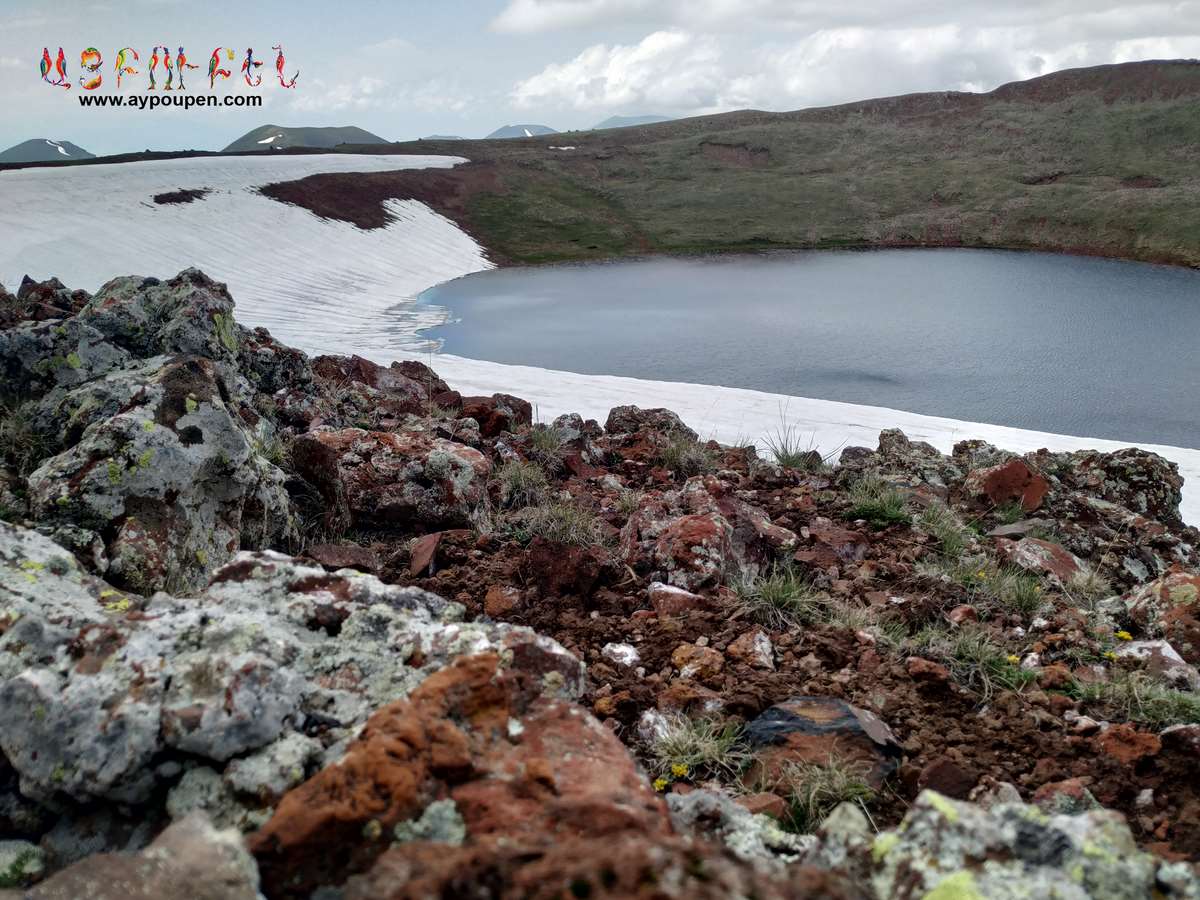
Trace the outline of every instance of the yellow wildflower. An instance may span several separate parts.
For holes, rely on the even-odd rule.
[[[1103,657],[1108,660],[1112,661],[1117,659],[1116,653],[1112,651],[1107,651],[1103,653]]]
[[[653,783],[654,789],[658,792],[663,792],[669,786],[670,782],[666,777],[658,777]]]
[[[1120,640],[1125,641],[1130,641],[1134,638],[1131,633],[1125,630],[1120,630],[1115,633],[1115,637]]]
[[[680,778],[686,777],[689,773],[689,767],[685,764],[677,763],[672,765],[671,770],[673,777]]]
[[[1009,654],[1006,658],[1009,663],[1014,664],[1018,664],[1020,661],[1020,657],[1014,654]]]

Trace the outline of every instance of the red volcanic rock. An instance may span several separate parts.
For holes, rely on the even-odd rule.
[[[529,402],[507,394],[497,393],[490,397],[474,396],[461,398],[461,417],[474,419],[480,425],[480,434],[484,437],[494,437],[506,431],[512,432],[521,426],[532,425],[532,407]]]
[[[769,637],[763,629],[756,628],[742,634],[729,644],[726,652],[729,657],[742,662],[754,668],[771,670],[775,669],[774,656],[774,649]]]
[[[1124,598],[1125,605],[1133,619],[1141,625],[1161,632],[1184,660],[1194,665],[1200,664],[1200,574],[1177,570],[1169,573],[1134,590]]]
[[[326,543],[313,545],[307,548],[306,555],[327,569],[335,569],[350,568],[373,574],[379,573],[380,561],[372,550],[357,544],[346,542],[344,543]]]
[[[436,555],[443,536],[443,532],[437,532],[419,537],[414,543],[410,552],[409,573],[413,577],[418,577],[427,572],[431,572],[436,560]]]
[[[1049,782],[1039,787],[1032,797],[1033,803],[1049,814],[1079,814],[1099,807],[1098,803],[1087,787],[1093,780],[1089,777],[1078,777],[1059,781]]]
[[[865,558],[870,546],[870,541],[862,532],[845,528],[835,524],[829,518],[817,517],[807,527],[807,532],[811,541],[811,546],[795,551],[794,560],[824,570],[850,562],[858,562]]]
[[[528,583],[535,584],[543,596],[560,596],[573,595],[585,597],[591,594],[609,560],[607,552],[599,546],[582,547],[556,543],[539,536],[532,541],[525,554],[523,571]]]
[[[1049,488],[1049,484],[1044,477],[1032,471],[1026,463],[1018,458],[1005,463],[985,469],[970,471],[964,487],[973,496],[986,496],[995,506],[1017,501],[1027,513],[1039,508]]]
[[[678,646],[672,654],[672,663],[680,672],[680,678],[706,682],[714,680],[724,669],[724,657],[720,652],[710,647],[702,647],[686,643]]]
[[[977,775],[966,770],[950,758],[943,756],[935,759],[923,768],[918,777],[918,786],[921,790],[930,789],[949,797],[957,799],[966,799],[978,780]]]
[[[947,615],[947,619],[951,624],[958,625],[968,622],[973,622],[978,621],[978,611],[972,606],[968,604],[962,604],[951,609]]]
[[[562,900],[571,896],[631,900],[725,900],[736,897],[752,897],[758,900],[863,900],[865,896],[836,874],[805,865],[790,865],[785,875],[768,876],[715,847],[689,838],[628,831],[604,836],[567,834],[532,845],[522,843],[456,847],[442,843],[420,842],[397,845],[383,855],[369,873],[351,878],[346,887],[343,900],[425,900],[429,898],[487,897],[491,900]]]
[[[502,619],[509,615],[520,606],[521,596],[520,591],[514,587],[501,585],[491,585],[486,592],[484,603],[484,608],[487,615],[497,619]]]
[[[654,560],[666,573],[669,583],[690,590],[720,582],[733,565],[732,529],[727,521],[717,514],[709,513],[682,516],[670,522],[662,531],[654,545],[653,552]]]
[[[915,681],[938,684],[948,683],[950,679],[950,672],[945,666],[933,661],[918,657],[909,657],[906,661],[906,671]]]
[[[1074,576],[1084,571],[1086,567],[1085,563],[1058,544],[1040,539],[1027,537],[1015,541],[1004,538],[996,538],[996,547],[1001,556],[1009,562],[1031,572],[1047,575],[1063,586],[1067,585]]]
[[[355,385],[363,385],[372,391],[356,391],[362,396],[363,404],[373,406],[373,412],[395,417],[411,414],[422,414],[428,411],[432,394],[432,384],[415,380],[396,367],[386,368],[358,356],[318,356],[311,362],[314,375],[343,390]]]
[[[369,432],[357,428],[334,431],[313,431],[299,436],[293,446],[293,460],[298,472],[317,487],[330,507],[348,513],[353,524],[382,525],[417,523],[424,525],[469,525],[476,509],[486,500],[486,481],[492,467],[485,456],[475,449],[419,431],[393,432]]]
[[[532,860],[561,841],[596,839],[614,840],[627,833],[649,842],[666,840],[671,831],[663,805],[615,735],[574,704],[543,696],[542,679],[518,669],[502,670],[496,654],[463,658],[427,679],[410,697],[376,711],[343,758],[285,796],[266,825],[249,838],[248,845],[258,861],[266,896],[305,899],[320,885],[339,885],[350,875],[368,870],[397,838],[396,825],[420,835],[421,816],[433,801],[451,801],[464,830],[464,848],[498,862],[519,848]],[[424,865],[420,840],[394,848],[389,865]],[[393,890],[405,890],[405,881],[387,878]],[[438,854],[454,856],[457,848],[441,845]],[[368,896],[414,896],[408,893],[373,893]]]
[[[1108,728],[1092,739],[1093,743],[1098,751],[1125,765],[1131,765],[1143,758],[1157,755],[1161,749],[1161,740],[1157,735],[1138,731],[1131,725],[1123,723]]]
[[[655,612],[659,617],[666,618],[679,615],[683,613],[703,608],[706,604],[705,599],[697,594],[660,582],[652,582],[647,590],[649,600]]]
[[[783,798],[776,794],[768,792],[760,792],[737,797],[735,801],[753,814],[764,814],[777,819],[783,819],[786,815],[788,810],[787,803]]]
[[[797,697],[769,708],[746,726],[746,739],[755,752],[755,762],[747,773],[747,782],[769,786],[781,781],[789,764],[827,765],[833,760],[859,771],[868,784],[877,790],[896,767],[901,750],[889,728],[873,714],[834,697]]]

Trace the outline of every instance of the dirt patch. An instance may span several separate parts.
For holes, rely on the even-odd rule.
[[[1163,179],[1150,175],[1137,175],[1123,178],[1121,182],[1122,187],[1142,189],[1151,189],[1164,187],[1166,183]]]
[[[388,200],[419,200],[470,232],[466,209],[468,198],[481,191],[498,192],[501,188],[494,165],[487,163],[467,163],[448,170],[411,169],[387,172],[319,174],[293,181],[272,183],[259,188],[260,193],[278,201],[302,207],[323,218],[345,221],[367,230],[386,227],[392,219],[384,204]]]
[[[172,205],[189,203],[202,199],[213,191],[209,189],[181,189],[177,191],[157,194],[152,198],[155,203],[161,205]]]
[[[761,168],[770,164],[770,152],[768,148],[761,146],[753,146],[746,143],[730,143],[703,141],[700,145],[701,151],[705,158],[724,163],[749,168]]]

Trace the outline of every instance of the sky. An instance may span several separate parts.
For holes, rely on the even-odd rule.
[[[1064,68],[1141,59],[1200,57],[1200,2],[1111,2],[1096,0],[635,0],[264,0],[234,4],[224,0],[0,0],[0,149],[31,138],[67,139],[98,155],[147,149],[219,149],[257,125],[357,125],[393,141],[444,133],[478,138],[505,124],[538,123],[562,130],[590,127],[611,115],[695,115],[745,108],[786,110],[917,91],[982,90]],[[232,78],[217,83],[215,94],[261,94],[262,108],[81,108],[79,94],[117,94],[113,67],[118,49],[131,46],[140,53],[139,75],[127,78],[119,94],[145,94],[150,47],[184,45],[190,61],[201,67],[186,76],[189,94],[210,94],[206,66],[214,47],[236,47]],[[93,93],[80,89],[80,52],[90,46],[102,51],[104,83]],[[71,90],[47,84],[38,71],[44,46],[53,57],[64,48]],[[246,86],[238,70],[247,47],[264,62],[260,87]],[[275,44],[283,45],[288,78],[300,71],[295,89],[282,88],[275,76]]]

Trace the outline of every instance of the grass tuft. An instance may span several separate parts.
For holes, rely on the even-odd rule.
[[[969,532],[959,521],[951,509],[942,503],[932,503],[921,512],[916,521],[917,526],[938,541],[941,553],[948,558],[956,558],[961,557],[969,543]]]
[[[539,505],[545,501],[549,490],[549,482],[545,473],[541,467],[533,463],[521,460],[510,460],[502,465],[495,473],[494,478],[499,488],[500,505],[505,508],[516,509]]]
[[[535,424],[528,433],[528,454],[531,460],[539,464],[548,472],[557,472],[562,466],[563,449],[566,442],[563,432],[558,428],[541,424]]]
[[[846,801],[864,805],[874,799],[874,793],[857,769],[832,757],[827,764],[797,763],[789,764],[783,771],[781,780],[789,801],[789,824],[797,833],[813,833],[835,807]]]
[[[1178,724],[1200,723],[1200,694],[1168,688],[1144,673],[1112,670],[1110,680],[1105,682],[1074,682],[1072,692],[1083,705],[1098,707],[1110,717],[1118,716],[1125,720],[1157,728]]]
[[[507,523],[509,533],[521,543],[528,543],[538,536],[555,543],[584,547],[604,544],[605,534],[601,522],[591,511],[569,502],[555,501],[537,506],[530,506],[510,516]]]
[[[919,632],[902,645],[902,649],[943,663],[948,667],[957,682],[988,699],[999,690],[1019,691],[1036,680],[1036,674],[1030,670],[1022,669],[1012,653],[993,639],[987,632],[976,628],[963,628],[953,631],[938,627],[928,627]]]
[[[738,596],[740,609],[753,621],[776,630],[816,624],[824,619],[829,599],[814,587],[809,580],[789,566],[777,566],[765,574],[732,583],[732,587]]]
[[[811,436],[807,443],[803,443],[798,427],[794,425],[782,425],[764,438],[764,444],[778,465],[786,469],[804,472],[824,472],[829,470],[828,462],[815,447]]]
[[[686,478],[715,471],[717,462],[715,453],[703,444],[681,433],[672,433],[665,436],[660,442],[655,455],[655,463],[681,478]]]
[[[906,497],[903,492],[877,476],[868,475],[861,478],[851,487],[849,494],[852,505],[847,515],[851,519],[864,519],[875,529],[882,529],[894,524],[906,523],[910,521]]]
[[[693,777],[732,777],[738,775],[749,757],[739,746],[742,733],[741,727],[735,723],[723,723],[711,718],[691,718],[678,714],[668,718],[666,727],[661,734],[649,742],[646,749],[652,771],[662,776],[685,769]]]
[[[14,469],[21,478],[26,478],[52,451],[52,442],[34,429],[33,414],[37,404],[30,402],[21,404],[0,407],[0,458]]]

